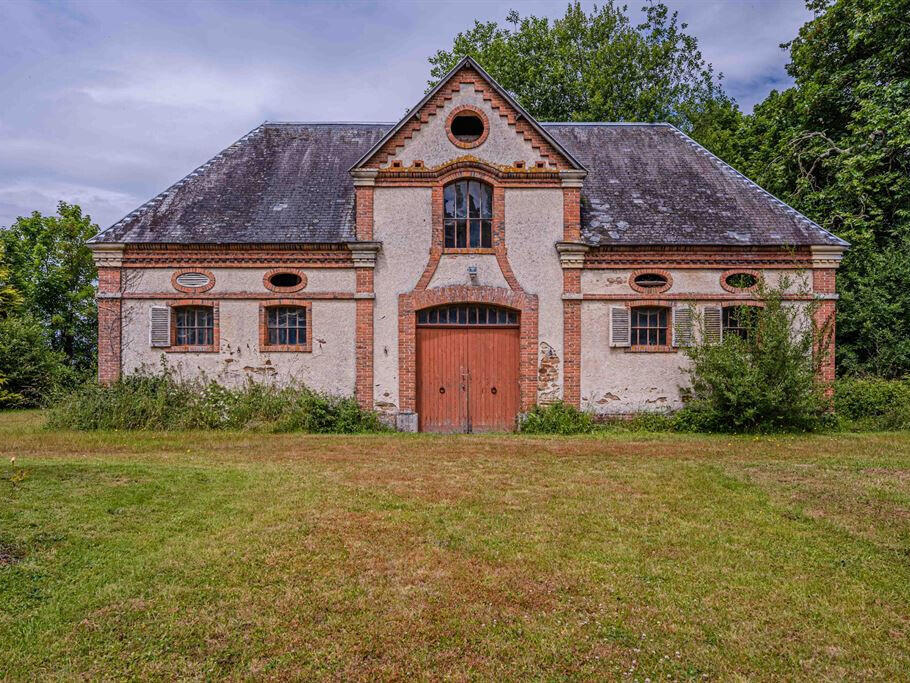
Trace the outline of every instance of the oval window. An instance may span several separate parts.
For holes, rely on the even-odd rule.
[[[283,288],[296,287],[301,284],[302,280],[301,276],[299,274],[291,272],[281,272],[272,275],[269,279],[269,283],[274,287]]]
[[[644,273],[634,277],[634,283],[641,288],[659,288],[667,286],[668,280],[665,276],[658,273]]]
[[[748,289],[753,287],[758,283],[758,279],[754,274],[743,272],[741,273],[735,273],[728,275],[725,279],[726,284],[731,288],[736,289]]]
[[[452,120],[450,128],[452,135],[460,141],[468,143],[478,141],[484,132],[484,124],[480,117],[475,114],[465,113],[467,114],[456,115]]]
[[[177,276],[175,281],[179,286],[190,288],[195,288],[204,287],[209,284],[210,280],[209,276],[201,272],[187,272]]]

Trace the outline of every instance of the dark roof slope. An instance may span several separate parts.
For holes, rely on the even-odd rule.
[[[167,243],[319,243],[355,241],[354,184],[348,170],[391,129],[392,124],[297,123],[293,124],[265,123],[95,238],[92,242]],[[589,244],[714,245],[847,245],[839,239],[776,199],[671,126],[663,124],[577,124],[549,123],[541,125],[589,170],[582,189],[582,239]]]
[[[771,195],[669,124],[592,124],[544,123],[544,127],[589,170],[582,189],[582,239],[592,245],[848,245],[841,240]]]
[[[385,134],[391,124],[280,124],[266,123],[251,132],[195,171],[94,238],[93,242],[198,243],[317,243],[354,241],[354,185],[347,169]]]

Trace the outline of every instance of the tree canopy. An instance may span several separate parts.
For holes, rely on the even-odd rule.
[[[644,20],[635,26],[624,8],[610,1],[586,14],[579,1],[569,5],[563,17],[553,20],[510,11],[506,26],[476,20],[472,29],[457,34],[450,50],[440,50],[431,58],[431,88],[464,56],[472,56],[536,118],[546,121],[669,121],[691,132],[708,110],[735,108],[720,86],[720,77],[702,57],[695,38],[685,32],[686,26],[660,2],[644,8]]]

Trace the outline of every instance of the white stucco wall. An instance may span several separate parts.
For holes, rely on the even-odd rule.
[[[505,219],[506,245],[510,264],[519,284],[529,293],[539,295],[538,365],[542,362],[557,368],[558,374],[556,379],[538,388],[538,399],[542,401],[553,400],[562,397],[563,375],[562,371],[563,347],[563,305],[562,301],[563,275],[555,245],[563,236],[563,194],[561,189],[509,189],[505,193]]]
[[[153,305],[166,305],[166,300],[144,300],[126,299],[123,303],[122,331],[123,347],[123,369],[126,374],[144,368],[154,371],[159,369],[162,355],[180,377],[193,378],[204,376],[234,387],[250,379],[284,384],[297,382],[317,390],[335,394],[352,395],[355,388],[355,304],[354,300],[324,301],[317,300],[312,302],[312,319],[313,349],[311,353],[259,351],[259,302],[248,300],[223,300],[219,302],[220,334],[220,349],[218,353],[171,353],[149,346],[149,308]]]
[[[434,288],[458,285],[475,285],[508,288],[508,284],[494,254],[444,254],[441,258],[436,270],[427,288]],[[476,282],[471,281],[468,274],[468,269],[471,265],[477,268]]]
[[[536,161],[545,159],[511,126],[470,85],[463,85],[460,91],[426,123],[400,148],[389,158],[386,167],[394,159],[401,160],[405,166],[411,166],[415,159],[422,160],[427,167],[434,167],[461,156],[470,155],[498,165],[512,165],[515,161],[524,160],[528,166],[533,167]],[[471,105],[483,111],[487,117],[490,131],[485,141],[479,146],[469,149],[463,149],[455,145],[449,140],[445,126],[448,115],[456,106]]]
[[[374,403],[378,409],[389,412],[397,412],[399,403],[398,376],[398,295],[414,289],[427,263],[431,241],[431,190],[427,188],[376,187],[374,191],[374,239],[382,242],[382,249],[378,256],[374,276],[375,301],[374,308]]]

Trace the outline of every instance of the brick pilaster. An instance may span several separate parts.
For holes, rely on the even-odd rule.
[[[358,241],[371,241],[373,237],[374,211],[374,186],[370,185],[355,185],[355,209],[356,235]]]
[[[816,329],[820,331],[821,337],[816,344],[816,353],[820,354],[819,363],[819,372],[821,381],[830,385],[835,380],[835,322],[836,316],[835,299],[827,298],[819,301],[814,314],[814,322]],[[836,268],[817,268],[812,270],[813,280],[813,290],[816,295],[828,296],[833,297],[836,291]]]
[[[120,267],[109,267],[103,266],[98,268],[98,381],[103,384],[109,384],[118,380],[121,374],[122,352],[122,332],[121,325],[122,311],[121,284],[122,280]]]
[[[373,393],[374,389],[373,372],[374,350],[374,301],[372,297],[373,291],[374,272],[372,268],[356,268],[356,287],[357,295],[370,295],[369,298],[356,297],[355,370],[356,398],[363,409],[372,410],[374,401]]]
[[[576,294],[579,298],[573,299],[563,298],[564,327],[563,400],[568,404],[580,409],[581,342],[581,302],[580,269],[564,269],[563,273],[564,283],[564,294]]]

